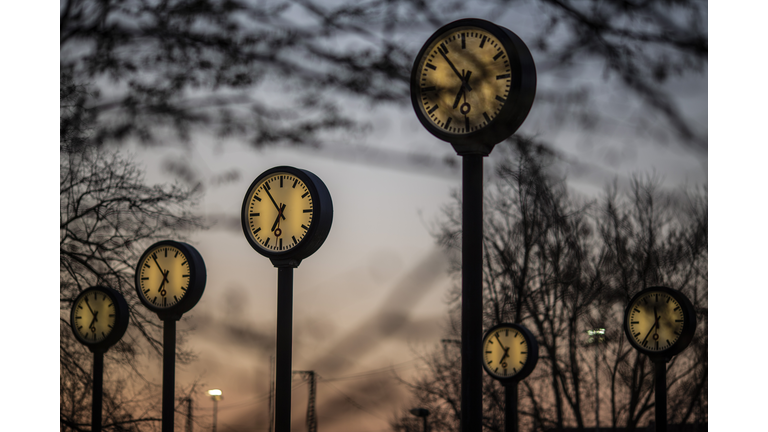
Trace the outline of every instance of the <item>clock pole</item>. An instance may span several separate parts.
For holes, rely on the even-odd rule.
[[[294,266],[287,265],[278,267],[277,319],[276,350],[276,363],[275,378],[276,382],[275,397],[275,432],[290,432],[291,408],[292,351],[292,329],[293,275]]]
[[[662,357],[653,360],[655,367],[655,412],[656,432],[667,432],[667,410],[666,375],[666,359]]]
[[[104,351],[97,349],[93,350],[94,355],[93,368],[93,382],[92,405],[92,432],[101,432],[102,421],[103,377],[103,357]]]
[[[504,384],[505,390],[505,409],[504,432],[518,432],[518,381],[512,381]]]
[[[169,317],[164,320],[163,349],[163,373],[162,396],[162,432],[174,432],[174,404],[175,382],[175,358],[176,336],[176,318]]]
[[[478,431],[482,430],[482,348],[481,344],[482,328],[482,249],[483,227],[483,156],[476,154],[463,154],[462,201],[462,298],[461,393],[461,418],[460,423],[462,432]]]

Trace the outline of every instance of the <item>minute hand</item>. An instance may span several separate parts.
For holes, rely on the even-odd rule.
[[[472,89],[468,82],[468,80],[465,80],[461,73],[459,73],[459,72],[452,62],[448,59],[447,55],[440,49],[438,49],[438,51],[446,61],[452,69],[455,74],[460,78],[462,82],[462,86],[467,90],[465,91],[471,91]]]

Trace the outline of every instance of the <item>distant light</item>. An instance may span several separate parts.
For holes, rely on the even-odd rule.
[[[208,390],[207,392],[209,396],[220,396],[222,395],[222,391],[219,389],[210,389],[212,390]]]
[[[605,333],[605,329],[603,328],[598,328],[596,329],[590,329],[586,331],[589,336],[598,335],[604,335]]]

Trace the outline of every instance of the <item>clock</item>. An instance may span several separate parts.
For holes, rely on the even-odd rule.
[[[495,144],[507,138],[517,130],[526,118],[533,103],[536,89],[536,70],[530,51],[518,36],[507,29],[481,19],[462,19],[448,24],[437,30],[422,47],[412,67],[410,83],[411,100],[418,119],[427,130],[438,138],[451,143],[459,155],[488,155]]]
[[[309,171],[287,166],[279,166],[268,170],[257,177],[247,190],[241,210],[241,219],[243,231],[248,242],[259,253],[271,259],[275,266],[297,266],[300,261],[313,253],[323,244],[330,230],[333,216],[333,207],[330,194],[324,183],[315,175]]]
[[[652,357],[662,358],[668,358],[681,352],[687,347],[694,335],[696,324],[696,319],[693,307],[688,298],[679,291],[666,287],[658,286],[645,289],[636,294],[630,301],[625,311],[624,320],[624,330],[631,344],[639,351]]]
[[[482,346],[483,367],[490,376],[501,381],[520,381],[529,375],[534,369],[538,361],[538,344],[534,336],[528,329],[521,325],[509,323],[503,323],[490,328],[483,337]]]
[[[85,345],[92,351],[105,351],[121,339],[127,329],[129,316],[128,307],[124,297],[117,291],[111,288],[100,286],[95,286],[82,291],[74,301],[70,314],[70,324],[76,339],[81,343]]]
[[[188,311],[197,304],[203,293],[206,281],[206,269],[203,259],[197,250],[189,244],[171,240],[164,240],[154,244],[145,251],[139,260],[135,275],[135,286],[139,299],[147,308],[156,313],[163,319],[169,318],[178,320],[182,314]]]

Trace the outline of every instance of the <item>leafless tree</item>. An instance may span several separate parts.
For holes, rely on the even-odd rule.
[[[74,339],[69,324],[69,312],[76,297],[82,290],[95,285],[109,286],[121,292],[128,303],[130,312],[129,330],[122,339],[105,354],[104,424],[116,430],[145,430],[144,423],[158,420],[153,411],[146,411],[145,398],[136,392],[150,388],[157,394],[156,384],[146,379],[136,367],[136,361],[144,355],[159,359],[162,352],[161,327],[157,319],[139,304],[133,289],[134,272],[140,253],[154,241],[165,238],[180,238],[190,230],[200,227],[200,221],[189,211],[197,196],[196,191],[176,186],[150,186],[145,183],[141,170],[129,159],[114,152],[107,152],[79,146],[76,151],[61,152],[60,177],[60,305],[61,309],[60,364],[60,410],[62,430],[79,430],[90,423],[92,376],[92,354]],[[178,356],[180,362],[189,361],[190,355],[180,342]],[[124,384],[127,380],[139,386],[127,388]]]
[[[624,308],[636,291],[655,285],[667,285],[683,291],[695,303],[699,324],[693,344],[668,364],[670,423],[705,423],[707,378],[706,311],[706,188],[679,193],[663,190],[657,177],[634,177],[628,191],[621,194],[615,186],[608,186],[606,196],[598,202],[580,203],[565,186],[565,179],[553,175],[546,162],[552,154],[520,144],[516,163],[501,163],[494,179],[486,188],[484,236],[484,319],[486,328],[501,322],[518,322],[532,330],[540,346],[540,359],[536,371],[520,385],[520,416],[524,430],[558,430],[568,427],[584,428],[594,423],[595,367],[601,384],[599,399],[604,407],[602,418],[610,418],[613,426],[634,429],[649,421],[653,412],[653,364],[628,344],[622,328]],[[424,360],[428,370],[409,384],[416,400],[427,408],[447,406],[459,396],[458,349],[450,356],[438,349]],[[485,377],[484,398],[487,430],[502,430],[503,390]],[[449,207],[435,234],[446,248],[460,248],[460,202]],[[607,328],[607,343],[600,345],[596,363],[592,347],[586,347],[586,329]],[[458,405],[448,418],[447,430],[458,427]],[[452,299],[455,314],[460,306],[458,291]],[[456,338],[456,324],[448,332]],[[453,271],[459,271],[460,263],[456,260]],[[392,426],[402,427],[396,420]]]

